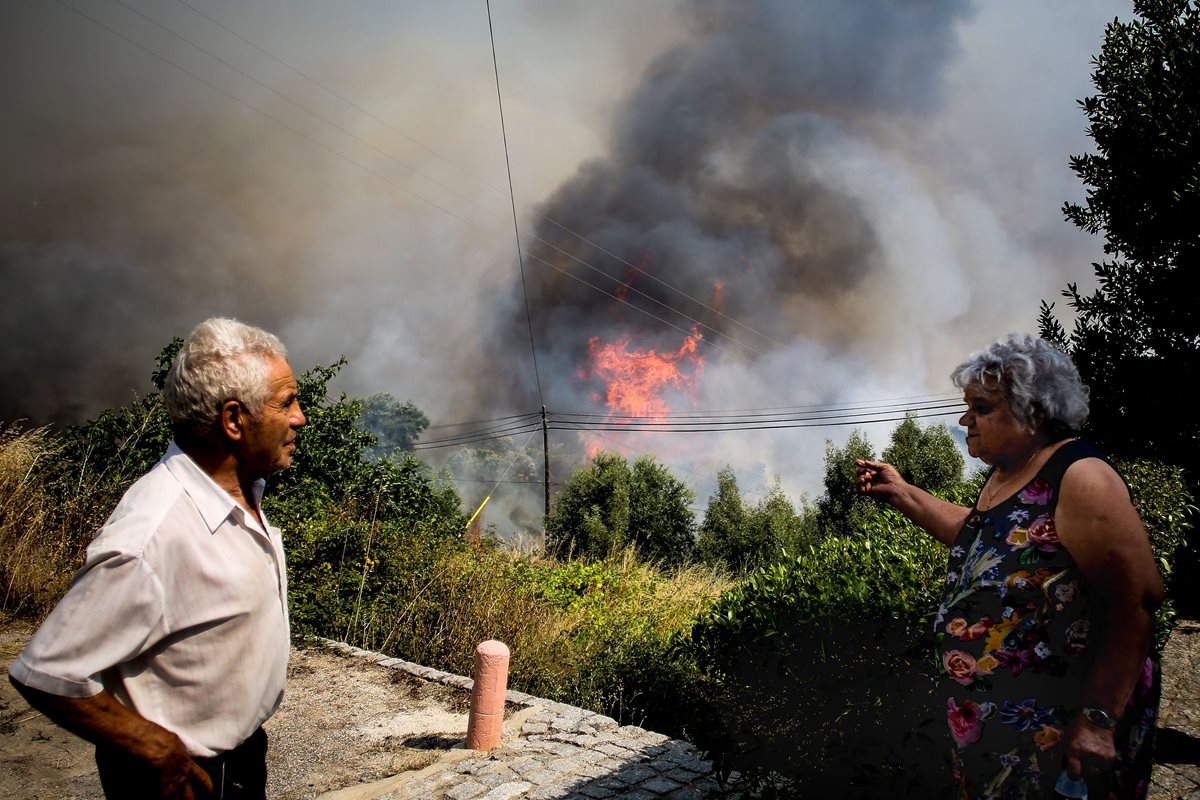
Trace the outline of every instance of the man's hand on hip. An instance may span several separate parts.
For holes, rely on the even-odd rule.
[[[123,705],[109,692],[103,691],[89,697],[81,698],[59,696],[26,686],[10,677],[11,683],[32,706],[57,724],[96,745],[120,750],[147,764],[159,775],[160,797],[169,800],[197,800],[193,786],[203,789],[202,798],[213,793],[213,783],[208,773],[193,760],[177,735]]]

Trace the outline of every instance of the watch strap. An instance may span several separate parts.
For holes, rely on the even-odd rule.
[[[1117,725],[1117,719],[1101,709],[1090,707],[1082,707],[1081,713],[1091,724],[1109,730],[1115,729]]]

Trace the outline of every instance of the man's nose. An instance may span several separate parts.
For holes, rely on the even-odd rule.
[[[302,409],[297,405],[295,416],[293,417],[292,426],[297,428],[305,425],[307,421]]]

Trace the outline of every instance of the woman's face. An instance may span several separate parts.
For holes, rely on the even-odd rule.
[[[968,408],[958,422],[967,429],[966,443],[969,454],[989,465],[1009,466],[1014,459],[1026,456],[1035,437],[1012,413],[1004,389],[999,386],[969,385],[964,390],[964,400]]]

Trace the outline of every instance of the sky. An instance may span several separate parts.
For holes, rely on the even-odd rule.
[[[1128,2],[1065,0],[1058,2],[691,0],[685,2],[502,0],[481,2],[150,0],[0,0],[0,94],[5,109],[0,130],[0,422],[68,424],[147,392],[156,352],[207,316],[232,316],[278,333],[298,370],[347,358],[335,388],[357,397],[383,391],[421,407],[435,426],[535,412],[613,414],[612,376],[601,357],[680,371],[656,396],[673,413],[866,406],[953,394],[948,372],[970,353],[1009,331],[1035,331],[1038,306],[1073,281],[1087,288],[1102,243],[1062,220],[1061,203],[1084,197],[1067,157],[1091,149],[1077,100],[1092,92],[1089,67],[1108,20],[1131,16]],[[554,431],[556,484],[583,453],[603,448],[628,456],[653,453],[694,489],[701,510],[722,465],[731,464],[751,502],[777,481],[794,500],[819,494],[826,441],[844,443],[853,425],[723,433],[634,433]],[[494,481],[511,476],[502,459],[459,485],[472,507],[494,488],[486,520],[502,534],[537,524],[542,488]],[[504,440],[539,468],[541,433]],[[881,451],[895,421],[858,426]],[[422,452],[436,466],[452,458],[456,447]],[[427,442],[465,429],[435,427]]]

